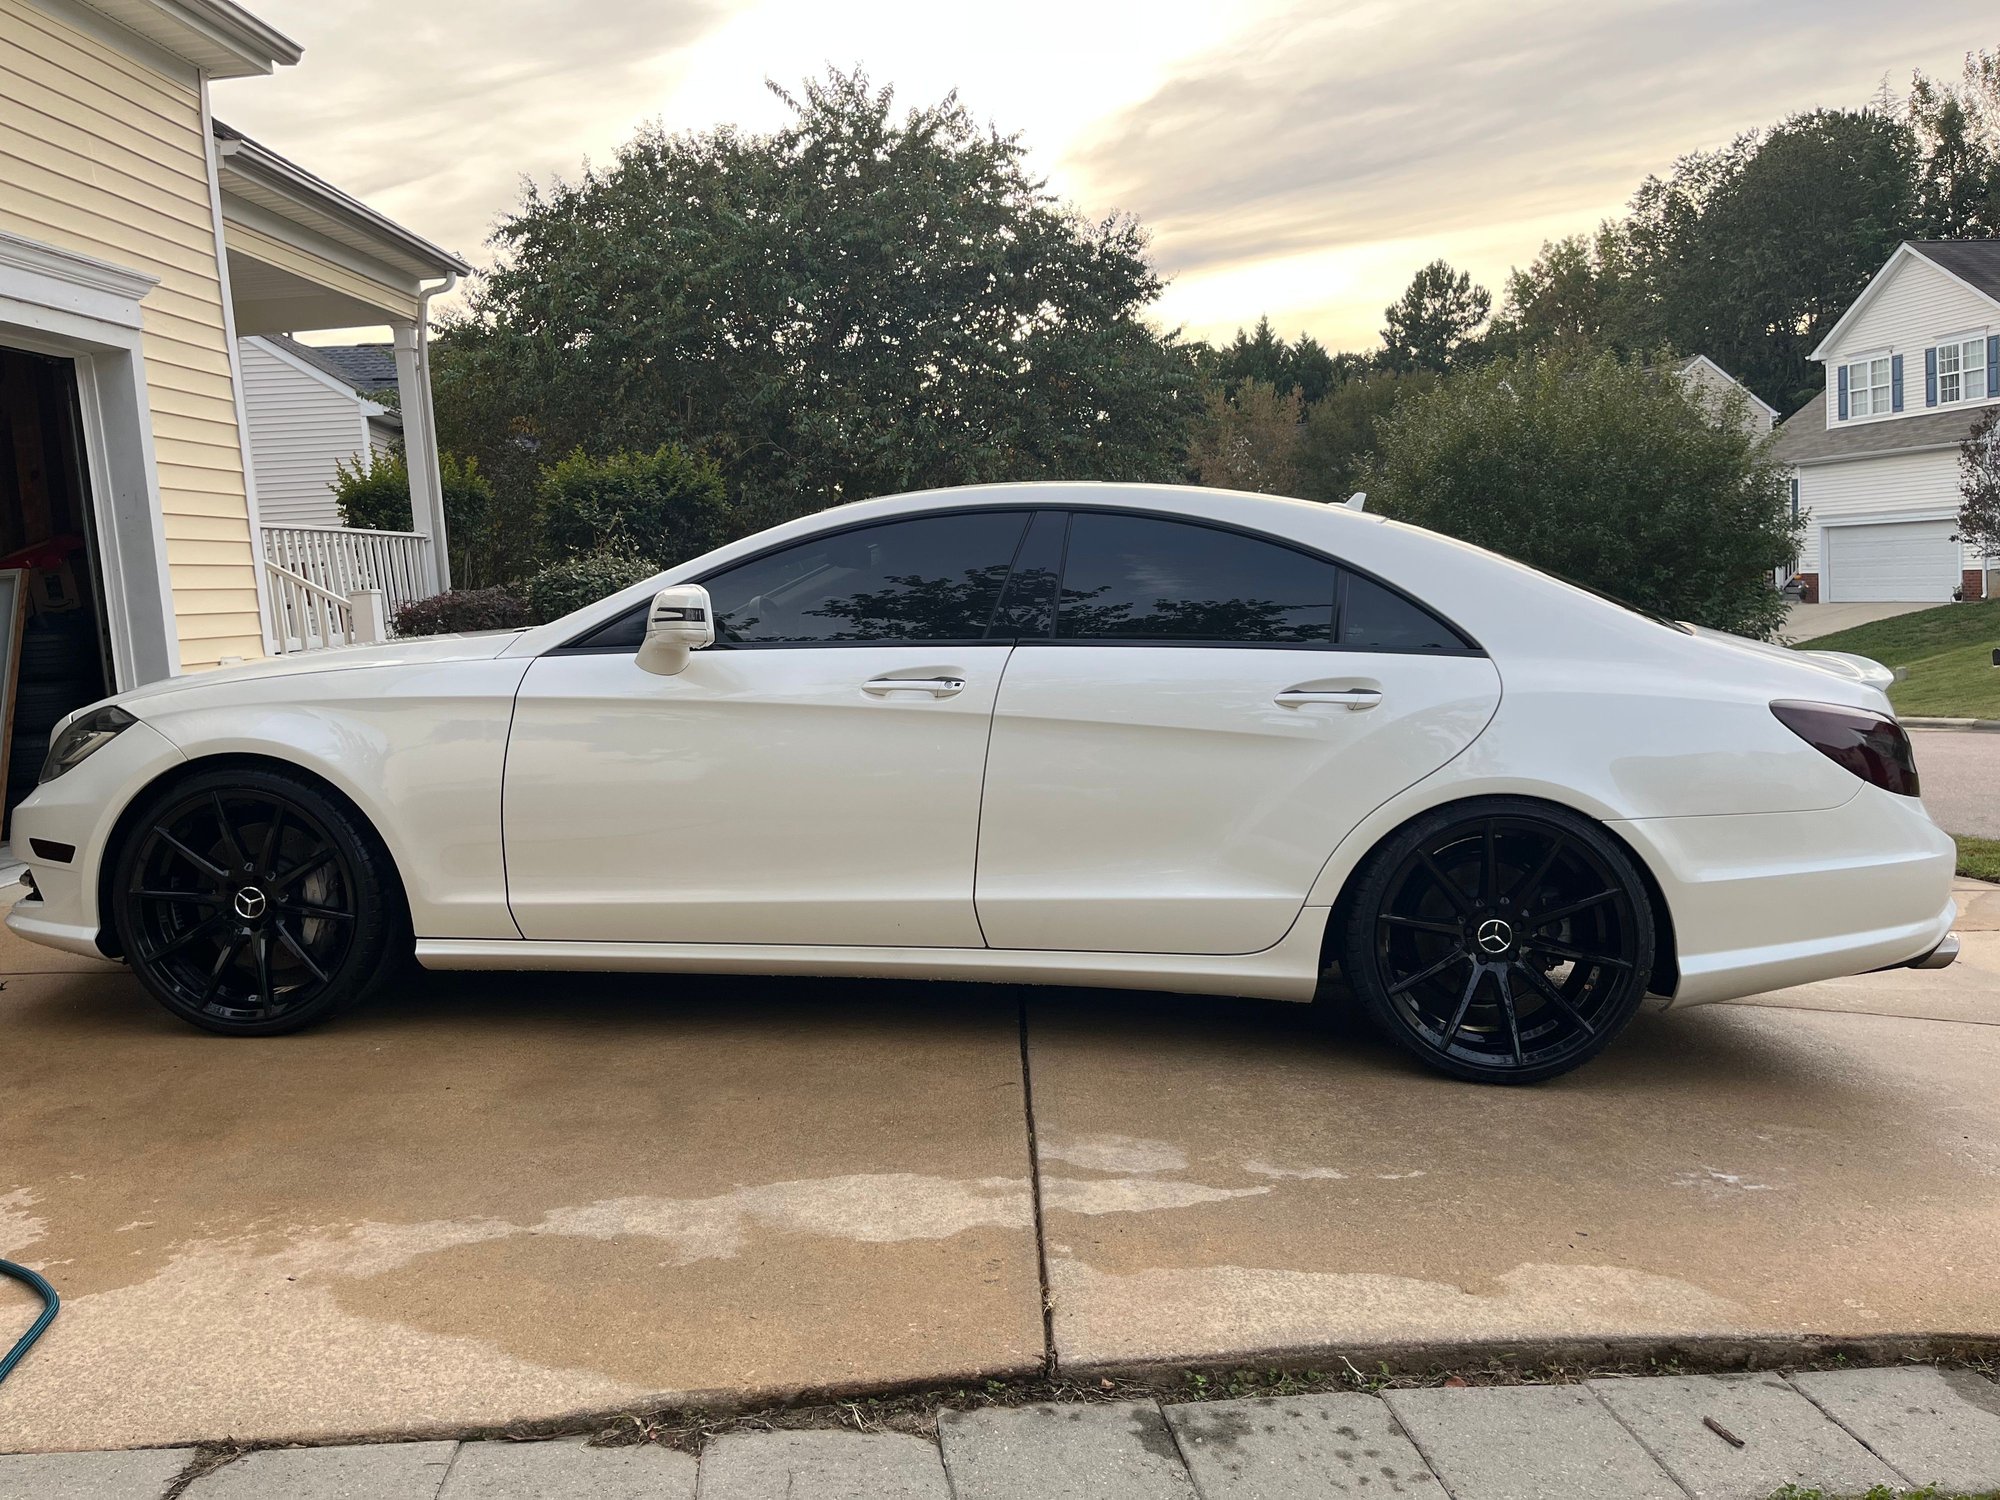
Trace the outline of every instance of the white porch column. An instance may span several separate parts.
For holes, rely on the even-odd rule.
[[[443,507],[439,458],[430,393],[420,355],[418,326],[414,323],[392,324],[406,459],[411,492],[413,528],[430,539],[426,569],[433,593],[451,587],[447,527]]]

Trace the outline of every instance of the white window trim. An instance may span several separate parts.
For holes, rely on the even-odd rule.
[[[1938,387],[1937,407],[1979,404],[1992,399],[1987,393],[1986,359],[1989,330],[1980,330],[1945,336],[1936,340],[1930,345],[1929,352],[1936,360]],[[1961,350],[1968,345],[1976,345],[1979,352],[1979,390],[1968,393],[1961,369],[1960,395],[1947,400],[1944,393],[1943,352],[1953,347]]]
[[[1836,386],[1833,397],[1836,424],[1877,421],[1904,414],[1894,410],[1894,351],[1884,348],[1841,357],[1834,365]],[[1889,367],[1888,383],[1883,387],[1888,393],[1884,410],[1874,411],[1871,399],[1871,411],[1865,414],[1855,412],[1854,396],[1856,388],[1851,372],[1858,366],[1865,368],[1877,360],[1885,361]],[[1838,372],[1843,369],[1849,371],[1848,394],[1848,416],[1843,419],[1838,416]],[[1905,379],[1908,374],[1906,359]]]
[[[140,303],[157,283],[153,276],[0,231],[0,343],[72,360],[76,370],[85,462],[98,539],[98,587],[110,637],[116,687],[121,690],[179,673],[179,649],[152,438],[152,415],[144,365]]]

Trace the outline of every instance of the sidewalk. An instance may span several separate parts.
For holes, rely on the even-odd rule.
[[[1290,1500],[1393,1495],[1455,1500],[1765,1500],[1790,1484],[1838,1497],[1935,1485],[1939,1498],[2000,1491],[2000,1387],[1970,1371],[1908,1366],[1799,1373],[1598,1379],[1579,1384],[1431,1388],[1169,1404],[1129,1401],[942,1412],[936,1439],[897,1433],[838,1430],[734,1430],[713,1441],[699,1458],[661,1446],[589,1447],[579,1438],[535,1443],[425,1442],[254,1451],[190,1482],[185,1500],[1191,1500]],[[197,1455],[193,1448],[0,1457],[0,1500],[160,1500]]]

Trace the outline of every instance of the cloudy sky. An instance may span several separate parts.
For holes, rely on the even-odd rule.
[[[1914,68],[1954,76],[1967,49],[2000,42],[2000,29],[1974,0],[1263,0],[1015,0],[1003,6],[912,0],[445,0],[250,0],[254,11],[304,44],[304,62],[276,76],[217,85],[216,114],[417,231],[480,264],[492,220],[517,199],[522,178],[574,173],[585,159],[605,160],[639,122],[657,118],[671,128],[775,125],[783,110],[762,84],[858,64],[913,103],[956,89],[976,114],[1023,134],[1038,168],[1086,214],[1131,210],[1153,231],[1155,255],[1173,281],[1158,316],[1199,336],[1221,337],[1266,311],[1286,334],[1307,330],[1336,349],[1372,345],[1383,309],[1422,263],[1441,254],[1494,289],[1547,238],[1589,229],[1677,156],[1809,105],[1863,103],[1886,76],[1900,87]]]

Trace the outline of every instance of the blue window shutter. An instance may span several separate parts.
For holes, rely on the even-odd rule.
[[[1925,351],[1926,375],[1926,407],[1933,407],[1937,404],[1938,394],[1937,363],[1937,350],[1933,348]]]
[[[1987,395],[1992,396],[2000,396],[2000,333],[1987,337]]]
[[[1800,506],[1799,489],[1799,479],[1795,476],[1790,479],[1790,505],[1791,519],[1796,522],[1799,517]]]
[[[1838,400],[1837,415],[1840,420],[1847,420],[1849,407],[1848,390],[1848,367],[1843,365],[1838,368]]]
[[[1903,378],[1904,370],[1904,359],[1902,354],[1893,354],[1891,360],[1892,367],[1891,374],[1892,411],[1901,412],[1904,408]]]

